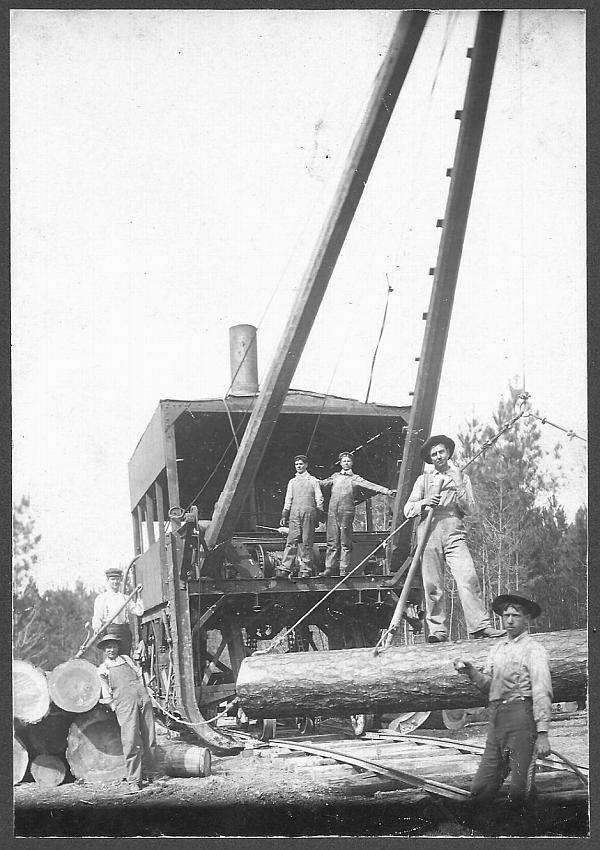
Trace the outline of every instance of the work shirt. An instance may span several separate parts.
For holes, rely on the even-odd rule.
[[[490,651],[483,672],[478,674],[474,682],[485,691],[489,683],[489,702],[500,701],[510,702],[523,698],[531,698],[533,705],[533,714],[538,732],[548,732],[550,723],[553,692],[546,650],[526,632],[511,640],[507,637],[501,638]]]
[[[289,511],[293,505],[296,509],[309,508],[316,508],[323,511],[324,505],[324,501],[318,479],[310,474],[306,470],[301,473],[296,473],[294,477],[288,482],[284,505],[284,510]]]
[[[410,518],[419,516],[425,507],[424,502],[426,498],[434,494],[437,490],[439,480],[442,479],[442,486],[439,505],[436,509],[436,514],[449,513],[461,517],[472,512],[475,505],[472,487],[469,477],[463,474],[463,480],[459,487],[451,476],[435,470],[422,474],[417,478],[410,495],[404,507],[404,516]]]
[[[119,609],[126,602],[127,598],[123,593],[109,589],[98,595],[94,603],[94,608],[92,620],[92,627],[95,633],[102,625],[108,622]],[[118,615],[117,615],[113,621],[116,625],[128,623],[130,613],[140,616],[144,613],[144,609],[143,602],[139,596],[134,603],[131,599]]]
[[[387,488],[368,481],[355,473],[351,469],[338,471],[328,478],[319,481],[322,486],[332,486],[331,498],[329,507],[330,511],[341,505],[346,509],[353,510],[356,502],[359,498],[359,490],[362,488],[386,495],[391,495],[391,490]]]
[[[110,669],[126,664],[133,670],[140,683],[142,683],[142,670],[128,656],[120,655],[113,659],[106,659],[98,668],[98,672],[101,682],[101,697],[100,702],[103,704],[110,704],[114,697],[110,682]]]

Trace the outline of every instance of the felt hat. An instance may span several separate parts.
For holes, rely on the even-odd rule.
[[[97,648],[101,648],[107,643],[116,641],[119,645],[119,649],[121,646],[121,637],[119,633],[112,631],[108,630],[100,639],[96,644]]]
[[[105,572],[106,577],[116,576],[122,579],[123,573],[123,569],[116,567],[109,567]]]
[[[340,462],[342,458],[346,456],[353,460],[353,454],[348,451],[344,451],[339,454],[338,459]]]
[[[452,457],[455,449],[455,443],[452,439],[445,435],[433,435],[424,443],[420,450],[420,458],[426,463],[431,463],[430,453],[433,446],[441,444],[445,446],[448,451],[449,457]]]
[[[542,611],[541,607],[535,600],[532,592],[527,588],[521,588],[517,591],[500,595],[493,600],[492,605],[492,610],[500,616],[508,604],[513,604],[521,606],[527,611],[532,619],[536,618]]]
[[[304,462],[304,463],[308,463],[308,460],[307,455],[301,454],[299,454],[294,457],[294,463],[298,460],[300,460]]]

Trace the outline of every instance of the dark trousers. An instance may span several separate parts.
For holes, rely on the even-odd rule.
[[[517,829],[522,826],[521,834],[530,834],[535,815],[535,745],[537,733],[530,699],[521,699],[508,703],[491,702],[489,706],[489,719],[486,744],[480,764],[471,786],[471,795],[475,803],[492,803],[505,778],[510,772],[509,793],[509,817],[512,827]]]

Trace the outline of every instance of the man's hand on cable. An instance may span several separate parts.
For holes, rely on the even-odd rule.
[[[434,507],[438,506],[441,498],[440,494],[434,494],[429,496],[422,500],[422,507]]]
[[[537,736],[536,745],[536,753],[539,758],[544,758],[550,755],[551,749],[549,740],[547,732],[538,732]]]

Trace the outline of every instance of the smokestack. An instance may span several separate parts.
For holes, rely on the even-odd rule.
[[[247,324],[240,324],[229,328],[230,350],[231,387],[228,395],[237,396],[257,395],[258,391],[257,342],[256,338],[257,328]]]

